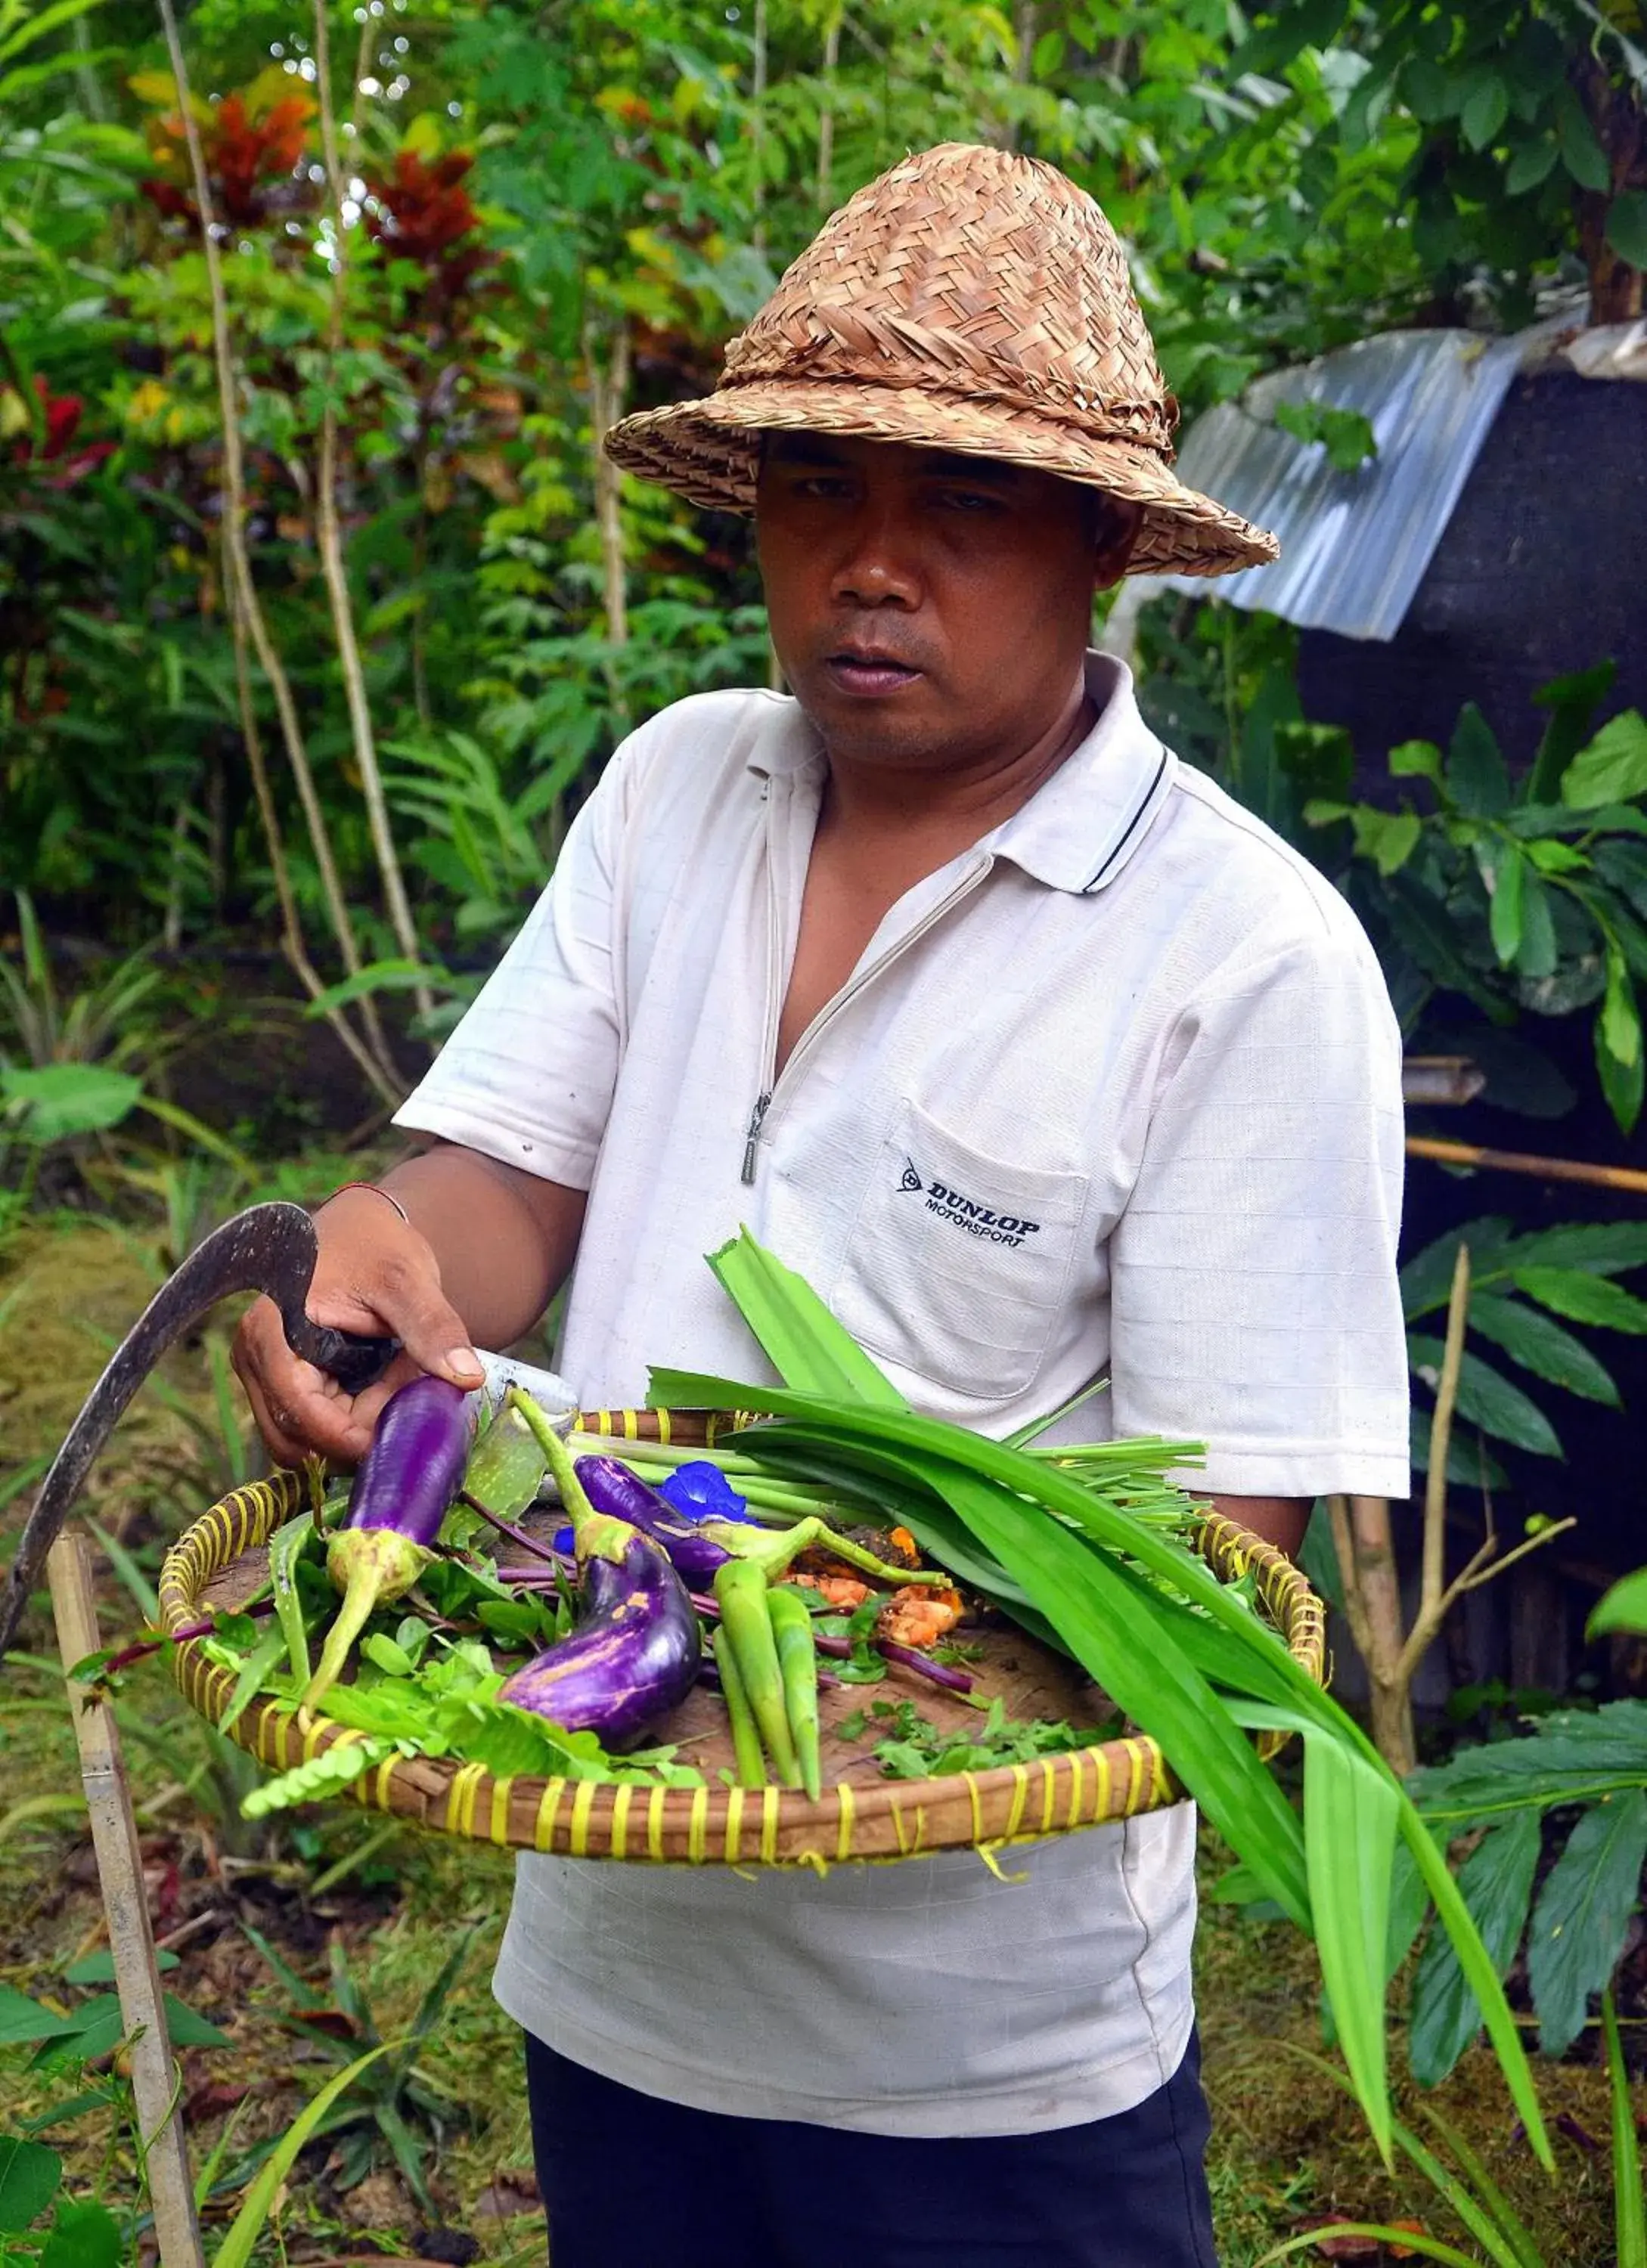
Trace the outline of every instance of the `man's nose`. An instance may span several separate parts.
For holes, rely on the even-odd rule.
[[[893,505],[868,500],[853,518],[831,576],[831,598],[838,603],[874,607],[891,605],[912,608],[920,604],[921,582],[917,555],[903,516]]]

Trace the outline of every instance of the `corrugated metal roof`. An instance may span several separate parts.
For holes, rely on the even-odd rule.
[[[1222,578],[1214,585],[1196,578],[1158,578],[1158,585],[1273,612],[1303,627],[1322,628],[1356,638],[1390,639],[1400,626],[1523,356],[1551,326],[1540,323],[1533,332],[1491,339],[1464,329],[1399,331],[1360,341],[1311,364],[1268,375],[1251,387],[1243,402],[1221,404],[1198,419],[1182,441],[1175,468],[1182,480],[1278,534],[1282,554],[1277,563]],[[1333,470],[1323,444],[1301,442],[1270,422],[1278,402],[1310,401],[1360,412],[1370,420],[1377,446],[1377,457],[1353,473]]]

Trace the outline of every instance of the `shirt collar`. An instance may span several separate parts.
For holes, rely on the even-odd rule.
[[[1176,760],[1141,718],[1134,698],[1131,672],[1119,659],[1093,651],[1085,659],[1086,689],[1098,712],[1095,726],[1033,797],[982,842],[982,846],[1053,888],[1089,895],[1113,880],[1144,839],[1171,785]]]
[[[1087,691],[1099,714],[1091,731],[1029,801],[979,842],[978,847],[1009,861],[1049,887],[1080,895],[1092,894],[1113,879],[1141,843],[1171,788],[1176,761],[1139,714],[1130,670],[1118,659],[1092,650],[1084,663]],[[823,766],[823,751],[813,729],[793,700],[775,698],[747,758],[750,770],[772,779]]]

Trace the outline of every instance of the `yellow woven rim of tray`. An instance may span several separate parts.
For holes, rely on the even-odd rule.
[[[459,1837],[583,1858],[697,1864],[808,1864],[897,1859],[960,1847],[988,1848],[1127,1818],[1181,1800],[1157,1742],[1141,1735],[996,1768],[922,1781],[836,1784],[817,1802],[782,1789],[668,1788],[522,1776],[496,1778],[484,1766],[432,1758],[390,1758],[337,1792],[342,1798]],[[196,1521],[166,1556],[159,1588],[164,1628],[173,1633],[200,1619],[205,1586],[299,1511],[307,1497],[302,1476],[284,1471],[233,1491]],[[1231,1521],[1209,1513],[1196,1532],[1196,1548],[1223,1581],[1237,1580],[1249,1570],[1293,1657],[1319,1683],[1325,1671],[1325,1611],[1302,1575],[1278,1550]],[[270,1701],[252,1704],[233,1726],[230,1737],[271,1769],[284,1771],[363,1734],[318,1714],[304,1730],[290,1705]],[[579,1430],[633,1440],[710,1440],[747,1421],[743,1413],[596,1410],[579,1414]],[[226,1712],[236,1679],[206,1658],[197,1640],[183,1640],[174,1649],[174,1676],[188,1705],[214,1724]],[[1270,1735],[1259,1742],[1267,1754],[1281,1742]]]

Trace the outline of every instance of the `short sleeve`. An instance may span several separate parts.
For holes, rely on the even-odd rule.
[[[622,1045],[617,941],[622,835],[626,794],[624,752],[620,749],[571,825],[551,879],[499,964],[394,1122],[400,1126],[436,1135],[574,1189],[588,1189],[610,1107]]]
[[[1400,1033],[1376,962],[1363,939],[1326,935],[1285,951],[1208,989],[1179,1016],[1170,1036],[1134,1189],[1112,1238],[1112,1381],[1116,1432],[1203,1440],[1208,1464],[1194,1484],[1212,1493],[1302,1497],[1340,1491],[1404,1497],[1409,1490],[1407,1353],[1396,1270],[1403,1159]]]

